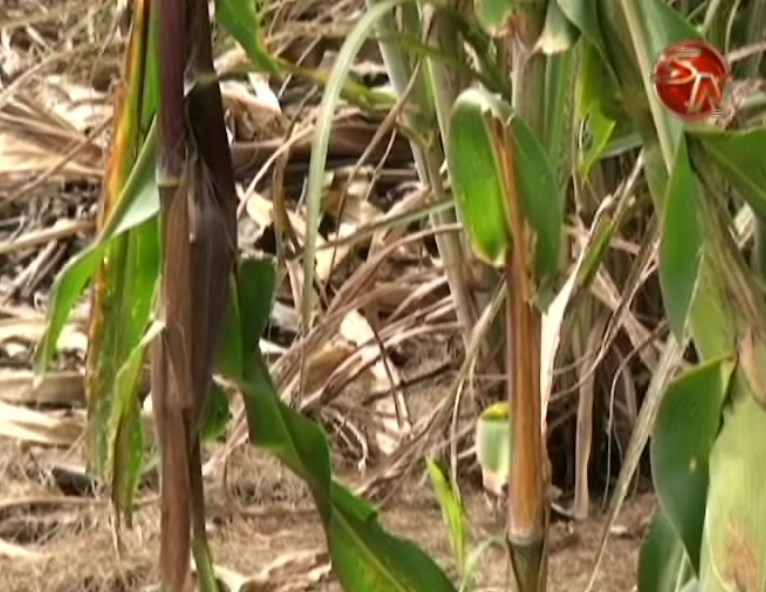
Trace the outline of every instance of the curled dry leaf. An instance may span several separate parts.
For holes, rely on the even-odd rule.
[[[58,75],[51,75],[45,78],[44,84],[40,88],[39,97],[41,105],[48,110],[51,116],[57,118],[60,123],[81,133],[111,115],[112,106],[106,94],[98,91],[92,87],[75,83],[66,76]]]
[[[366,318],[357,311],[353,311],[344,317],[339,331],[358,348],[355,355],[365,365],[372,362],[369,371],[372,377],[371,392],[391,390],[393,396],[378,400],[374,403],[375,415],[375,441],[379,450],[385,455],[393,453],[412,430],[412,426],[404,397],[399,386],[403,382],[396,368],[385,352],[381,352],[372,328]]]
[[[83,433],[83,421],[79,418],[66,417],[32,410],[21,406],[8,404],[0,401],[0,436],[44,445],[63,446],[71,446]]]
[[[275,589],[267,579],[259,575],[247,576],[216,564],[214,567],[216,578],[226,592],[268,592]]]
[[[307,365],[308,376],[307,381],[307,390],[311,392],[322,388],[334,372],[348,357],[354,353],[355,347],[347,340],[341,336],[338,336],[325,343],[316,351],[312,353],[309,357]]]
[[[259,78],[255,78],[255,86],[236,81],[226,81],[221,84],[221,90],[228,121],[234,126],[236,139],[249,141],[271,139],[279,137],[285,133],[287,126],[286,120],[282,114],[278,100],[271,90],[267,83],[263,83]]]
[[[0,539],[0,557],[6,557],[10,559],[25,560],[41,559],[43,556],[38,553],[21,546]]]
[[[53,405],[83,406],[85,402],[83,374],[77,371],[47,372],[36,388],[32,385],[35,378],[34,371],[24,369],[0,369],[0,400],[12,403],[31,405]]]
[[[227,592],[270,592],[294,590],[306,590],[329,574],[330,568],[326,552],[322,550],[298,550],[282,554],[275,560],[267,565],[257,573],[246,575],[219,565],[214,566],[216,578]]]
[[[342,191],[330,190],[323,205],[327,213],[340,218],[337,232],[333,233],[332,240],[344,239],[353,236],[361,226],[368,225],[383,214],[363,198],[366,183],[359,183],[344,195]],[[322,282],[327,282],[332,270],[342,264],[353,250],[350,245],[330,247],[320,235],[317,239],[316,266],[317,279]],[[246,202],[246,211],[261,232],[275,221],[274,203],[257,192],[252,192]],[[299,241],[305,241],[306,222],[302,213],[287,211],[288,220]]]
[[[100,147],[88,141],[84,129],[92,123],[90,118],[82,122],[84,115],[78,111],[71,111],[71,120],[52,111],[35,99],[22,95],[12,97],[0,111],[5,116],[0,123],[0,187],[25,182],[39,174],[54,170],[59,177],[82,180],[82,178],[99,179],[102,173],[101,162],[103,155]],[[100,118],[95,127],[105,120],[106,114],[99,113]],[[74,104],[70,104],[71,109],[82,109]],[[91,108],[85,107],[85,111],[92,112]],[[81,125],[75,125],[79,119]]]
[[[41,339],[46,326],[44,317],[15,317],[0,320],[0,344],[12,341],[16,341],[29,344],[36,343]],[[57,343],[60,349],[83,351],[86,344],[85,333],[73,324],[69,324],[64,327]]]

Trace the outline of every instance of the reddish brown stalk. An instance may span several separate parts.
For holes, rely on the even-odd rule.
[[[213,66],[208,9],[206,0],[187,0],[185,30],[190,41],[189,72],[194,82],[185,107],[180,110],[184,142],[180,147],[175,141],[179,133],[179,113],[166,113],[160,117],[160,130],[165,129],[161,151],[160,169],[164,170],[162,202],[164,257],[160,306],[165,328],[153,351],[152,390],[162,457],[162,515],[161,570],[163,584],[172,592],[182,592],[187,579],[191,534],[198,569],[203,580],[208,563],[204,519],[204,502],[199,435],[199,424],[207,400],[229,295],[229,282],[236,256],[236,201],[230,152],[223,121],[223,105]],[[167,96],[177,98],[177,79],[161,81]],[[169,67],[174,62],[175,57],[164,63]],[[174,173],[180,157],[182,166]]]
[[[524,219],[517,190],[513,138],[498,126],[496,133],[504,148],[501,152],[508,190],[508,219],[513,239],[513,246],[509,253],[505,269],[508,296],[506,306],[507,356],[506,373],[512,438],[508,496],[508,517],[507,534],[514,574],[521,592],[538,592],[545,589],[545,539],[548,508],[545,493],[544,455],[541,422],[540,362],[542,317],[534,301],[536,289],[533,278],[533,242],[528,225]]]
[[[165,185],[167,180],[177,182],[184,169],[186,148],[186,128],[184,108],[184,81],[188,52],[186,9],[187,0],[160,0],[154,4],[157,8],[158,22],[159,71],[160,75],[159,83],[160,97],[158,109],[159,167],[161,185]]]
[[[545,568],[543,557],[547,508],[545,494],[543,448],[540,419],[540,346],[541,318],[539,312],[527,295],[529,286],[526,282],[519,282],[522,257],[514,255],[506,268],[506,276],[509,293],[507,311],[508,349],[507,362],[510,369],[508,389],[513,439],[513,451],[508,492],[508,536],[515,573],[522,592],[537,592],[545,581]]]
[[[192,225],[190,207],[193,180],[186,157],[186,121],[184,105],[184,81],[187,58],[186,0],[161,0],[155,3],[160,66],[158,118],[158,181],[161,205],[160,220],[164,256],[158,315],[166,327],[152,348],[152,398],[161,458],[161,517],[160,572],[162,584],[170,592],[183,592],[186,588],[189,572],[191,490],[190,485],[190,455],[196,439],[194,432],[196,398],[194,389],[192,349],[196,337],[193,333],[192,255],[189,240]]]
[[[176,197],[168,202],[164,215],[165,221],[163,239],[165,254],[160,299],[160,317],[165,321],[165,329],[152,348],[152,398],[161,457],[161,522],[160,567],[162,585],[171,592],[182,592],[185,588],[189,570],[190,528],[190,497],[189,458],[194,439],[192,431],[194,406],[191,359],[192,337],[191,251],[189,245],[189,201],[185,193],[191,191],[188,177],[184,175]]]

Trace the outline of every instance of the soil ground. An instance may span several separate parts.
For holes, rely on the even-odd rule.
[[[17,544],[35,554],[31,558],[0,559],[0,590],[4,592],[130,592],[150,589],[156,582],[159,516],[155,485],[143,488],[132,528],[121,529],[121,553],[116,548],[111,509],[102,495],[75,495],[83,476],[64,468],[84,465],[83,450],[57,451],[53,449],[17,445],[12,440],[0,439],[0,539]],[[322,532],[301,482],[266,454],[247,446],[235,450],[229,458],[225,486],[220,478],[207,481],[208,520],[215,560],[225,573],[244,575],[240,592],[256,592],[297,590],[332,592],[341,590],[327,573]],[[416,541],[454,576],[450,544],[439,507],[426,479],[410,479],[381,511],[381,522],[395,533]],[[583,522],[556,521],[553,528],[550,572],[551,592],[583,591],[590,575],[603,522],[601,509],[594,507],[591,518]],[[640,493],[627,501],[609,542],[594,592],[629,592],[634,589],[637,555],[654,503],[653,496]],[[461,484],[474,544],[498,532],[502,524],[474,483]],[[502,590],[507,576],[503,551],[492,548],[484,555],[478,581],[482,590]],[[231,591],[238,588],[235,579],[226,580]]]

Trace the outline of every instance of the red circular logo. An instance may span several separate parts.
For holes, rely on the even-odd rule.
[[[722,55],[711,45],[701,41],[690,40],[677,43],[667,48],[656,62],[653,74],[653,83],[657,95],[665,107],[678,117],[687,120],[697,120],[704,119],[718,112],[723,104],[725,87],[730,78],[729,66]]]

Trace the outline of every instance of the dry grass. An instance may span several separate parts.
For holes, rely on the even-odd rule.
[[[24,453],[4,439],[0,448],[0,537],[35,554],[26,558],[0,557],[0,587],[12,592],[110,592],[143,590],[155,583],[159,515],[152,487],[142,493],[142,505],[136,512],[133,528],[121,532],[122,552],[116,550],[110,509],[101,499],[61,495],[61,483],[50,477],[50,469],[59,463],[60,452],[30,447]],[[327,578],[322,532],[302,484],[273,460],[247,446],[232,453],[225,489],[218,480],[208,482],[208,515],[213,551],[222,574],[234,582],[236,573],[250,583],[244,590],[273,591],[301,590],[324,592],[338,590]],[[449,543],[437,503],[428,486],[411,480],[382,514],[383,522],[394,532],[413,539],[434,555],[449,572],[453,570]],[[587,579],[602,520],[594,520],[581,524],[558,523],[554,526],[551,574],[553,592],[581,589]],[[640,496],[626,507],[608,552],[597,590],[620,592],[630,590],[634,576],[637,546],[644,532],[653,501],[650,496]],[[465,482],[466,505],[476,541],[499,529],[479,489]],[[505,578],[502,554],[491,550],[481,570],[482,585],[498,590]]]

